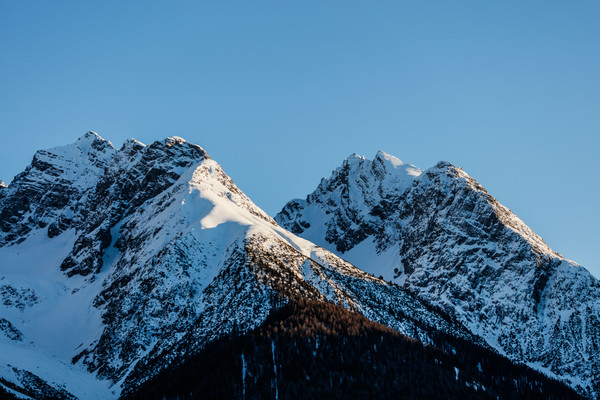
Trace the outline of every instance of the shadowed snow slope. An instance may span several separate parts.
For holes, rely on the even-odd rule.
[[[36,153],[31,165],[0,191],[0,386],[36,399],[49,392],[56,398],[114,399],[124,392],[129,392],[170,363],[180,362],[212,340],[234,331],[246,331],[261,324],[271,310],[292,298],[329,300],[427,343],[434,332],[442,331],[474,342],[483,343],[462,326],[399,287],[373,277],[318,246],[287,231],[251,202],[202,148],[175,136],[147,145],[130,139],[118,150],[95,133],[88,133],[74,144]],[[379,164],[372,165],[392,185],[408,185],[421,171],[381,152]]]
[[[423,172],[380,152],[373,161],[356,156],[349,157],[304,200],[291,200],[275,218],[281,226],[337,254],[368,272],[396,282],[421,298],[444,309],[503,354],[565,380],[575,387],[597,398],[600,394],[600,282],[582,267],[550,249],[543,240],[464,171],[444,161]]]

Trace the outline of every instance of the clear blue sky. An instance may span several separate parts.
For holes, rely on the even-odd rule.
[[[544,238],[555,249],[600,276],[600,265],[595,252],[600,244],[600,189],[598,173],[600,158],[600,3],[596,1],[438,1],[392,2],[354,1],[138,1],[62,1],[0,1],[0,178],[8,182],[29,163],[36,149],[69,143],[88,130],[95,130],[118,146],[129,136],[148,143],[175,134],[203,146],[257,204],[273,215],[290,199],[306,195],[352,152],[372,157],[379,148],[424,169],[446,159],[465,169]]]

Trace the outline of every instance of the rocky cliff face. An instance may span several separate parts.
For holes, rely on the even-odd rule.
[[[0,206],[0,245],[8,245],[23,242],[32,230],[46,227],[50,236],[55,236],[72,225],[79,225],[86,216],[80,213],[87,207],[91,190],[102,174],[107,163],[116,152],[111,143],[101,138],[93,132],[88,132],[74,144],[40,151],[35,154],[29,167],[15,178],[10,187],[4,187],[2,197],[9,199]]]
[[[0,193],[0,355],[0,384],[6,390],[35,397],[48,392],[59,398],[117,398],[123,390],[130,391],[170,363],[182,360],[216,338],[235,331],[246,331],[259,325],[273,308],[295,298],[331,301],[427,343],[435,332],[440,331],[475,342],[484,343],[465,327],[398,286],[371,276],[326,250],[283,229],[241,192],[221,168],[203,149],[176,136],[148,145],[130,139],[118,150],[96,134],[88,133],[72,145],[38,152],[31,165]]]
[[[305,199],[290,201],[275,218],[281,226],[332,251],[369,272],[392,280],[423,299],[442,308],[462,322],[473,332],[484,337],[491,346],[514,359],[566,380],[575,387],[597,398],[600,394],[600,282],[582,267],[550,249],[543,240],[461,169],[443,161],[424,172],[380,151],[373,161],[352,155]]]

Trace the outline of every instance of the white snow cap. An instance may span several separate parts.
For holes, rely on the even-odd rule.
[[[404,163],[398,158],[392,155],[381,150],[379,150],[376,154],[375,159],[378,159],[382,161],[386,161],[390,163],[394,168],[404,165]]]
[[[419,176],[424,171],[419,168],[411,164],[405,163],[397,157],[383,151],[379,150],[376,154],[372,161],[364,156],[354,153],[348,156],[344,161],[344,163],[352,168],[371,168],[374,162],[378,162],[389,175],[400,175],[409,177],[412,179]]]
[[[355,161],[364,160],[366,159],[365,156],[362,156],[356,153],[353,153],[347,157],[344,161],[346,161],[349,163],[351,163]]]
[[[394,173],[400,173],[409,176],[413,178],[418,177],[423,171],[419,168],[411,164],[405,163],[398,158],[390,154],[380,150],[376,154],[374,160],[379,161],[385,168],[388,172],[395,171]]]
[[[88,131],[77,140],[77,142],[83,142],[81,141],[89,142],[100,141],[104,142],[108,142],[108,140],[107,140],[102,137],[97,133],[93,131]]]
[[[108,140],[102,137],[97,133],[93,131],[89,131],[85,133],[85,134],[78,138],[76,142],[71,145],[61,146],[52,148],[47,150],[52,152],[59,149],[66,149],[74,146],[82,150],[87,152],[91,145],[98,146],[98,145],[107,147],[114,148],[113,144]]]
[[[0,180],[0,188],[5,188],[9,186],[4,182],[5,181]]]
[[[120,150],[123,151],[127,152],[145,147],[147,145],[133,138],[129,138],[124,141],[122,146]]]
[[[88,131],[81,137],[84,138],[98,138],[103,139],[99,134],[93,131]]]
[[[140,146],[146,147],[147,146],[143,143],[134,138],[129,138],[124,141],[124,147],[127,144],[133,144],[142,145]]]

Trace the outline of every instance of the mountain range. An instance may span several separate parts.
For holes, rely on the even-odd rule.
[[[467,342],[480,369],[483,361],[498,357],[512,365],[527,364],[505,384],[556,392],[557,378],[579,392],[560,391],[562,399],[580,395],[595,398],[600,394],[600,377],[598,357],[600,283],[582,267],[562,257],[458,167],[443,162],[425,172],[380,151],[373,161],[352,155],[304,200],[293,200],[273,219],[254,204],[204,149],[175,136],[146,145],[132,139],[119,147],[90,131],[72,144],[36,152],[30,165],[9,184],[0,187],[0,391],[15,398],[112,399],[135,396],[166,373],[182,375],[210,349],[244,335],[276,334],[264,324],[292,304],[329,304],[335,311],[314,311],[324,327],[330,325],[331,314],[350,312],[380,326],[397,334],[448,354],[445,370],[465,370],[455,352]],[[498,393],[480,370],[465,378],[455,377],[460,387],[482,393]],[[276,347],[255,347],[272,353],[272,366],[277,370]],[[327,329],[308,342],[318,347],[319,337],[330,342]],[[427,358],[431,370],[440,372],[439,357]],[[251,356],[247,351],[234,354],[237,360]],[[376,343],[361,341],[361,346],[373,347]],[[294,332],[307,330],[300,323]],[[538,377],[531,368],[548,375]],[[353,336],[344,329],[342,337]]]

